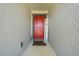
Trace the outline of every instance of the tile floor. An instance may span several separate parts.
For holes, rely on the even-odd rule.
[[[28,47],[25,51],[23,55],[24,56],[56,56],[56,54],[52,48],[51,47],[49,43],[47,46],[32,46],[32,43],[30,43]]]

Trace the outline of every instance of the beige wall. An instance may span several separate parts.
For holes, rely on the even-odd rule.
[[[49,20],[50,18],[49,23],[49,41],[51,44],[51,45],[54,49],[57,55],[67,55],[65,56],[70,55],[79,55],[79,31],[78,33],[79,29],[78,30],[79,26],[79,15],[78,17],[79,13],[79,7],[78,9],[79,5],[79,4],[62,4],[63,6],[60,5],[56,6],[61,8],[56,9],[53,13],[53,10],[50,15],[50,16]]]
[[[28,45],[30,38],[30,19],[29,21],[30,18],[29,13],[28,9],[29,10],[25,5],[26,4],[0,4],[0,55],[22,55],[24,51]],[[22,48],[21,47],[20,43],[21,44],[22,41],[23,43],[24,44]]]

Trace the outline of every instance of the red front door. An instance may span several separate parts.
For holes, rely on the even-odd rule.
[[[34,15],[34,40],[37,40],[38,42],[38,39],[42,39],[43,41],[44,37],[44,28],[45,16],[41,15]]]

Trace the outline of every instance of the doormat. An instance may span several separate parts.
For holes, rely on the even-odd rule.
[[[46,43],[45,43],[42,41],[34,41],[33,44],[33,46],[47,46]]]

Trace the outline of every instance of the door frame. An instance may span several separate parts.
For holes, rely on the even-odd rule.
[[[48,11],[46,10],[32,10],[31,13],[31,35],[32,43],[34,41],[33,34],[34,33],[33,30],[34,30],[33,27],[34,23],[33,25],[33,16],[36,15],[45,15],[46,17],[45,21],[46,21],[47,21],[47,22],[45,22],[44,30],[44,42],[47,43],[48,43],[48,16]],[[46,28],[47,28],[47,29],[46,30]]]

